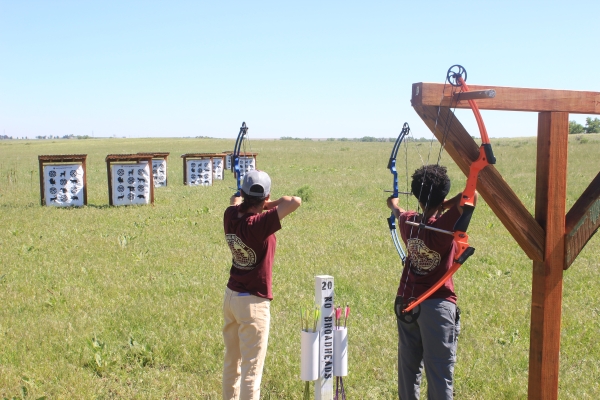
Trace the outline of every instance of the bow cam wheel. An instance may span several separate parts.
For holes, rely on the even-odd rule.
[[[466,82],[467,78],[467,73],[463,66],[457,64],[450,67],[447,74],[447,79],[448,81],[452,86],[459,87],[461,86],[460,82],[458,78],[462,78],[462,80]]]

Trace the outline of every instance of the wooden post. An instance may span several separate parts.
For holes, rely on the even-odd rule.
[[[42,159],[39,158],[39,173],[40,187],[41,205],[44,206],[45,204],[44,182],[43,167],[44,163],[43,163]]]
[[[558,399],[558,385],[562,295],[563,272],[565,261],[565,234],[566,184],[568,138],[568,112],[540,112],[538,121],[535,218],[546,233],[544,261],[533,261],[532,297],[531,312],[529,380],[528,399]]]
[[[113,202],[112,197],[113,199],[112,193],[111,174],[111,168],[110,163],[107,159],[106,162],[107,174],[108,186],[109,205],[112,206],[113,206]]]
[[[87,189],[87,164],[86,162],[87,158],[86,156],[83,160],[82,164],[83,172],[83,194],[84,204],[87,205],[88,198]]]

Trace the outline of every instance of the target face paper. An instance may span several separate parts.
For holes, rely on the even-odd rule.
[[[44,165],[43,170],[44,188],[45,204],[48,206],[60,206],[64,207],[73,206],[84,206],[83,190],[84,174],[83,165]]]
[[[239,157],[239,162],[240,178],[242,181],[246,173],[255,169],[256,169],[256,162],[254,157]]]
[[[150,204],[150,168],[148,162],[141,162],[134,164],[111,164],[112,194],[113,206],[140,204]]]
[[[154,183],[154,187],[162,187],[167,186],[167,163],[165,159],[153,159],[152,162],[153,175]]]
[[[187,160],[186,170],[187,168],[187,184],[190,186],[211,186],[213,178],[212,164],[211,159],[191,159],[193,160]]]
[[[223,180],[223,159],[221,158],[214,158],[212,159],[213,169],[213,179],[216,180]]]

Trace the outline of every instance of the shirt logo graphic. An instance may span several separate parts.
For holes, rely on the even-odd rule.
[[[256,255],[254,251],[249,247],[243,243],[241,239],[234,234],[226,234],[226,240],[228,244],[231,251],[232,255],[233,266],[239,269],[246,270],[251,270],[255,268],[256,259]]]
[[[428,248],[421,239],[409,239],[407,244],[408,258],[410,258],[411,264],[410,264],[415,273],[419,275],[426,275],[435,269],[440,264],[441,257],[438,253]]]

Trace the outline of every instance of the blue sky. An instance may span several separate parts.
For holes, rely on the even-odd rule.
[[[409,122],[416,136],[430,137],[430,133],[410,106],[411,85],[415,82],[443,82],[449,66],[459,63],[468,70],[468,84],[600,91],[600,66],[598,24],[600,1],[457,1],[293,2],[271,1],[58,1],[0,0],[0,133],[15,137],[65,134],[126,137],[171,137],[202,136],[235,138],[243,120],[248,124],[252,138],[306,137],[315,138],[396,137],[404,122]],[[491,137],[535,136],[538,116],[531,113],[483,112]],[[460,119],[472,134],[477,135],[476,125],[470,114],[461,113]],[[570,116],[583,125],[586,115]]]

